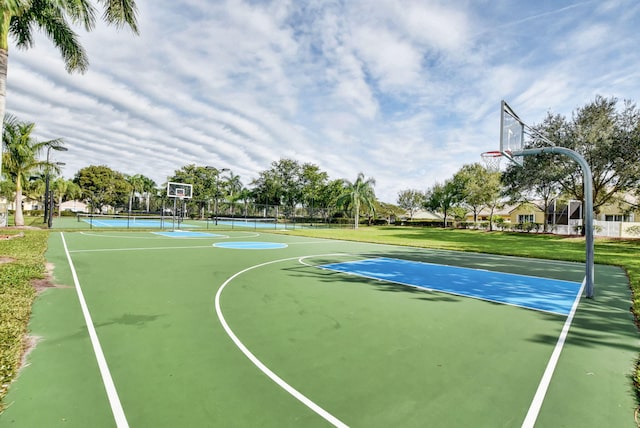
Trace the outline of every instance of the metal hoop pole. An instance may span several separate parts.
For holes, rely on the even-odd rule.
[[[594,298],[594,245],[593,222],[593,181],[591,169],[582,155],[570,149],[562,147],[544,147],[546,148],[528,149],[518,152],[514,152],[514,156],[523,155],[532,155],[546,153],[555,153],[567,155],[576,161],[581,167],[583,172],[585,209],[584,209],[586,256],[585,279],[585,293],[587,298]]]

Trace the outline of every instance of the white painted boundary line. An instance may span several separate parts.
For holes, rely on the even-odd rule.
[[[538,387],[535,395],[522,425],[522,428],[533,428],[537,419],[554,372],[567,337],[580,300],[583,294],[585,286],[586,278],[585,278],[572,306],[570,313],[565,322],[557,342]]]
[[[252,363],[273,381],[290,394],[327,421],[334,426],[340,428],[348,428],[348,426],[338,419],[323,409],[290,385],[262,363],[240,340],[234,333],[229,326],[224,317],[220,305],[220,297],[225,287],[233,280],[237,277],[251,270],[271,264],[298,259],[299,260],[309,257],[316,257],[343,254],[325,254],[302,257],[294,257],[271,261],[252,266],[236,273],[229,278],[221,285],[216,294],[215,299],[215,307],[216,313],[226,333]]]
[[[70,253],[79,253],[102,252],[112,252],[135,251],[143,251],[162,250],[185,249],[195,249],[212,248],[214,247],[210,244],[202,246],[181,246],[159,247],[147,247],[125,248],[97,249],[75,250],[70,251]]]
[[[105,358],[92,320],[78,279],[76,271],[67,246],[63,233],[60,233],[67,258],[72,274],[79,301],[99,368],[111,407],[117,428],[128,428],[129,426],[121,404],[113,381]]]

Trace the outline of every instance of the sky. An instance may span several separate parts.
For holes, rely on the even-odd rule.
[[[398,192],[408,189],[425,190],[452,177],[463,165],[481,161],[480,152],[499,149],[500,101],[504,99],[528,125],[540,123],[549,112],[570,117],[575,110],[600,96],[640,102],[640,3],[636,0],[567,1],[563,0],[171,0],[137,0],[140,35],[100,23],[93,32],[76,29],[91,61],[86,74],[67,74],[59,52],[46,37],[38,33],[33,47],[23,51],[10,44],[7,89],[7,112],[36,125],[34,136],[41,141],[62,137],[68,152],[52,152],[51,160],[65,163],[61,175],[71,179],[81,167],[101,164],[128,175],[143,174],[161,185],[182,166],[192,164],[230,169],[247,186],[275,162],[285,158],[316,165],[333,179],[355,180],[360,172],[376,180],[375,193],[383,202],[396,203]]]

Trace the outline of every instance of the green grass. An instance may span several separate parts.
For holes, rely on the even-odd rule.
[[[2,400],[6,393],[10,383],[15,377],[20,367],[21,360],[26,346],[25,339],[33,301],[36,293],[31,281],[43,277],[45,270],[45,262],[44,253],[47,246],[48,232],[25,230],[22,237],[0,240],[0,256],[10,258],[7,263],[0,264],[0,412],[3,407]],[[22,231],[5,229],[2,235],[18,235]]]

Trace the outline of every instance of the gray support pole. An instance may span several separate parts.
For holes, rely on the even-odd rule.
[[[594,298],[594,246],[593,223],[593,181],[591,169],[583,156],[576,152],[567,148],[561,147],[543,147],[545,148],[528,149],[513,153],[514,156],[524,155],[522,156],[546,153],[554,153],[567,155],[576,161],[581,167],[583,172],[585,208],[584,211],[586,251],[585,282],[585,293],[587,298]]]

